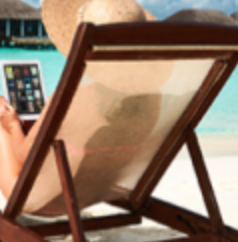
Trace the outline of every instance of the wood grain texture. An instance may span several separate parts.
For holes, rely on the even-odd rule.
[[[95,45],[100,45],[137,44],[147,44],[151,45],[155,44],[174,45],[191,45],[196,44],[227,45],[238,44],[238,32],[236,27],[227,27],[209,24],[167,23],[163,23],[153,22],[151,23],[131,23],[126,25],[122,24],[118,24],[107,26],[100,26],[96,29],[93,37]]]
[[[122,215],[115,215],[99,217],[91,218],[82,220],[83,226],[85,232],[92,231],[103,230],[121,227],[123,226],[140,224],[142,220],[140,215],[132,214],[124,214]],[[38,234],[42,236],[53,236],[58,235],[67,234],[71,233],[71,229],[68,221],[63,222],[55,223],[45,225],[29,226],[28,228]]]
[[[56,159],[57,164],[64,197],[66,208],[69,219],[71,230],[74,240],[74,242],[86,242],[86,237],[85,239],[83,227],[79,213],[78,201],[77,200],[76,194],[74,189],[73,180],[70,169],[66,152],[64,142],[60,140],[54,142],[54,147]]]
[[[187,135],[187,145],[188,149],[197,178],[203,197],[207,210],[208,213],[210,218],[212,230],[213,232],[222,236],[225,236],[226,232],[225,231],[224,224],[220,211],[215,194],[213,189],[207,169],[205,163],[195,132],[192,130],[189,131]]]
[[[102,59],[108,61],[112,61],[125,60],[129,61],[136,60],[140,61],[141,60],[184,60],[188,59],[189,60],[206,59],[210,58],[213,59],[225,59],[230,58],[233,52],[231,51],[214,51],[208,50],[204,51],[185,51],[181,50],[171,51],[167,50],[169,51],[135,51],[137,52],[129,51],[110,51],[112,52],[104,51],[99,51],[95,52],[89,51],[87,53],[86,60],[89,61],[101,61]]]

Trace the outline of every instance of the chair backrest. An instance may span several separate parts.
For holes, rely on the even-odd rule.
[[[134,202],[140,203],[152,190],[165,169],[164,164],[167,159],[172,159],[184,142],[187,129],[194,129],[228,78],[237,63],[238,57],[238,32],[236,28],[197,24],[145,23],[143,24],[125,24],[97,27],[87,24],[82,24],[79,28],[64,72],[38,136],[30,153],[15,189],[13,197],[9,202],[6,213],[13,214],[19,212],[30,193],[24,209],[29,212],[40,210],[45,214],[56,214],[64,211],[61,187],[53,149],[51,145],[53,139],[60,139],[64,140],[79,202],[81,208],[100,201],[106,201],[129,196]],[[82,78],[85,61],[91,78],[87,77]]]
[[[119,92],[97,82],[89,80],[85,76],[77,91],[64,120],[57,134],[56,139],[61,139],[65,142],[70,165],[74,177],[75,187],[81,207],[89,205],[98,201],[115,199],[129,195],[150,163],[155,154],[194,96],[213,64],[214,60],[169,61],[172,70],[168,80],[164,81],[160,87],[150,91],[150,80],[154,78],[159,80],[161,74],[159,68],[163,61],[151,61],[147,63],[137,63],[136,65],[140,72],[137,76],[145,80],[148,87],[148,91],[137,93],[127,93]],[[62,190],[52,147],[45,161],[41,172],[30,197],[35,201],[30,204],[41,201],[49,201],[57,196],[57,205],[62,199],[58,197]],[[52,186],[47,195],[38,191],[45,191],[43,187],[45,178]],[[122,70],[135,63],[126,62],[121,65],[117,63],[117,68]],[[56,201],[53,201],[54,207],[53,211],[59,211],[56,207]],[[147,68],[148,63],[154,68]],[[140,88],[135,84],[135,89]],[[91,84],[81,85],[87,82]],[[147,85],[141,85],[146,89]]]

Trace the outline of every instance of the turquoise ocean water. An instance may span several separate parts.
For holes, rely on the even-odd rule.
[[[238,69],[236,69],[226,85],[202,121],[197,129],[198,132],[202,134],[238,134]],[[0,60],[39,60],[41,63],[47,94],[48,96],[52,94],[56,87],[61,75],[63,69],[65,64],[65,58],[56,50],[32,50],[13,48],[0,48]],[[0,84],[0,94],[2,94],[2,88]]]

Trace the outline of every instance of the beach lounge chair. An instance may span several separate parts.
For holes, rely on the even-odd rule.
[[[44,241],[43,237],[72,233],[75,241],[85,241],[84,232],[88,231],[106,229],[133,224],[139,224],[143,216],[187,234],[187,238],[168,241],[191,241],[238,241],[238,232],[224,225],[194,129],[219,93],[237,64],[238,60],[238,30],[234,27],[224,27],[216,25],[162,23],[122,24],[97,27],[83,23],[79,27],[66,65],[51,105],[29,155],[4,213],[0,215],[0,240],[8,242],[35,242]],[[148,61],[159,66],[164,63],[173,63],[171,75],[167,75],[162,86],[154,90],[146,89],[146,94],[141,89],[131,93],[118,93],[122,100],[114,105],[110,92],[103,92],[102,95],[109,96],[110,111],[98,110],[107,117],[90,135],[86,144],[80,144],[84,149],[76,149],[72,144],[73,140],[68,139],[67,119],[72,109],[76,108],[79,94],[77,90],[87,64],[93,65],[99,61],[106,61],[108,65],[115,61],[127,64],[131,61],[143,70],[142,65],[147,65]],[[159,182],[181,148],[185,144],[187,145],[209,215],[209,219],[151,196],[152,191]],[[121,207],[129,212],[126,214],[81,220],[78,209],[101,201],[105,201],[114,206]],[[70,221],[26,227],[17,224],[14,219],[23,211],[37,214],[54,215],[65,211]],[[80,168],[70,162],[76,154],[82,161]],[[72,134],[76,142],[81,133],[74,126]],[[79,109],[74,125],[78,124],[84,115]],[[148,79],[146,88],[154,83]],[[62,197],[66,207],[62,207]],[[93,102],[94,95],[88,99]]]

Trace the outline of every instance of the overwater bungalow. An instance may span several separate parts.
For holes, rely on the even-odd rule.
[[[1,42],[10,43],[15,43],[16,45],[21,44],[47,44],[50,42],[48,38],[44,27],[42,23],[41,16],[41,9],[35,9],[19,0],[0,0],[0,40],[5,40]]]

